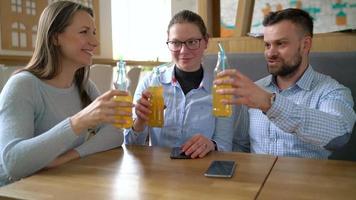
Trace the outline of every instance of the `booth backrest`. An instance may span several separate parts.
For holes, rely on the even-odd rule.
[[[335,53],[310,53],[310,62],[314,69],[319,72],[329,75],[338,81],[342,84],[351,89],[354,101],[356,98],[356,52],[339,52]],[[241,53],[239,54],[227,54],[227,56],[230,66],[237,69],[250,78],[255,81],[269,74],[268,73],[266,65],[266,62],[262,53]],[[203,63],[209,65],[215,65],[217,60],[217,55],[212,54],[210,55],[206,55],[203,60]]]
[[[356,100],[356,52],[330,52],[326,53],[310,53],[310,63],[316,71],[326,74],[332,77],[342,84],[349,88],[351,90],[354,101]],[[255,81],[269,74],[268,73],[263,53],[241,53],[239,54],[228,54],[227,56],[230,66],[237,69]],[[344,149],[334,153],[330,158],[335,159],[341,159],[356,160],[356,129],[354,126],[353,134],[351,137],[349,144],[346,145]],[[215,65],[217,60],[217,55],[212,54],[204,56],[203,63],[205,65]],[[356,108],[354,104],[354,110]]]
[[[91,66],[90,70],[90,74],[89,78],[94,82],[100,92],[100,93],[104,93],[112,88],[113,84],[113,67],[110,65],[99,64],[95,64]]]

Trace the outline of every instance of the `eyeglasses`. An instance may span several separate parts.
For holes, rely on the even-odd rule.
[[[179,41],[167,41],[166,43],[169,49],[169,50],[174,51],[180,51],[182,47],[183,44],[185,44],[186,48],[190,49],[191,50],[195,50],[199,48],[200,48],[200,43],[202,39],[202,38],[198,39],[192,39],[184,41],[185,42]]]

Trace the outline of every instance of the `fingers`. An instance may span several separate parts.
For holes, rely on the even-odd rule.
[[[198,148],[190,155],[192,159],[193,158],[197,158],[197,157],[201,158],[203,157],[211,151],[211,149],[207,147],[209,146],[209,145],[205,143]]]
[[[239,86],[239,83],[250,82],[254,82],[251,80],[246,76],[237,70],[235,69],[227,69],[229,70],[225,70],[217,74],[216,80],[214,80],[214,84],[221,85],[231,85],[237,87]]]
[[[150,92],[148,90],[144,90],[146,91],[142,92],[142,98],[148,99],[152,96]]]
[[[194,136],[184,144],[182,146],[182,151],[185,152],[186,155],[190,155],[192,157],[190,158],[195,158],[199,157],[199,158],[203,157],[207,154],[213,149],[214,145],[211,140],[200,134],[198,134]]]
[[[106,100],[107,101],[111,100],[114,96],[128,96],[129,94],[128,92],[116,90],[110,90],[106,92],[105,93],[98,97],[98,99]]]
[[[182,145],[182,151],[186,152],[187,154],[188,149],[190,149],[193,145],[197,143],[199,139],[199,135],[195,135],[186,142]],[[191,153],[190,151],[189,155]]]
[[[150,107],[151,105],[149,101],[144,97],[140,99],[139,99],[136,104],[135,107],[135,112],[137,116],[146,121],[148,120],[148,116],[151,112]]]

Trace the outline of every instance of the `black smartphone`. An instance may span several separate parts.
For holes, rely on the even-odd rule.
[[[212,162],[207,170],[204,174],[205,176],[210,177],[215,177],[230,178],[233,176],[235,169],[236,166],[235,161],[227,160],[214,160],[216,161],[212,161]]]
[[[186,153],[182,152],[181,148],[179,147],[175,147],[173,148],[172,149],[170,156],[171,159],[190,159],[191,157],[184,154]]]

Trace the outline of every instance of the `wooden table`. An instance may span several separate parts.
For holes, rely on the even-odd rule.
[[[278,158],[258,198],[259,199],[269,199],[273,200],[278,199],[327,199],[356,199],[356,162],[327,160],[319,160],[295,158],[279,157]]]
[[[38,200],[45,199],[98,199],[102,200],[113,199],[213,199],[255,199],[258,194],[276,159],[274,156],[260,155],[228,152],[230,153],[214,152],[202,159],[180,160],[173,160],[169,158],[170,149],[154,147],[131,146],[121,148],[97,154],[75,161],[66,164],[57,168],[40,172],[34,175],[4,187],[0,188],[0,196],[24,199],[34,199]],[[232,179],[208,178],[203,175],[212,160],[235,160],[238,164],[234,175]]]

